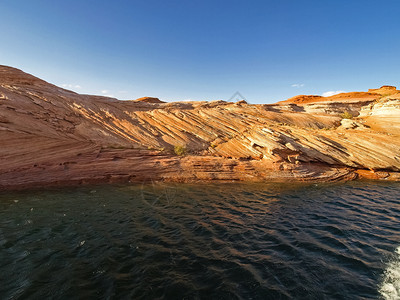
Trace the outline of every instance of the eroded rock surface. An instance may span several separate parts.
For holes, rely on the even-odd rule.
[[[215,180],[278,181],[307,180],[327,181],[362,177],[398,180],[400,168],[400,93],[393,87],[384,87],[367,92],[339,94],[331,97],[309,96],[300,96],[272,105],[252,105],[245,102],[235,103],[221,101],[165,103],[156,98],[145,97],[134,101],[123,101],[106,97],[82,95],[57,87],[14,68],[0,66],[0,136],[2,143],[0,150],[0,189],[39,186],[107,182],[157,180],[180,181]],[[184,145],[189,153],[182,157],[174,154],[175,145]],[[347,121],[341,117],[345,111],[355,117]]]

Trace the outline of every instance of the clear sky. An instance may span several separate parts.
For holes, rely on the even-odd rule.
[[[272,103],[299,94],[321,94],[331,91],[363,91],[386,84],[400,86],[400,1],[371,0],[278,0],[274,1],[162,0],[127,1],[75,0],[0,0],[1,19],[0,32],[0,64],[16,67],[50,82],[81,93],[111,95],[121,99],[134,99],[144,96],[154,96],[166,101],[181,100],[228,100],[237,90],[251,103]]]

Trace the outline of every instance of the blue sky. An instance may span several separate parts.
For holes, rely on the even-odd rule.
[[[400,86],[400,20],[398,16],[400,1],[311,0],[241,1],[175,0],[119,1],[71,0],[67,1],[43,0],[1,0],[0,5],[2,19],[0,27],[0,64],[16,67],[50,82],[81,93],[111,95],[121,99],[133,99],[144,96],[154,96],[167,101],[192,100],[228,100],[237,90],[251,103],[270,103],[282,100],[298,94],[322,94],[329,91],[361,91],[387,84]]]

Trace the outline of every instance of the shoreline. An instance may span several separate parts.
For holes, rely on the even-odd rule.
[[[309,163],[305,164],[276,163],[266,160],[243,160],[201,156],[173,157],[148,155],[141,158],[141,163],[137,163],[138,157],[120,157],[116,165],[112,155],[107,159],[99,162],[83,161],[70,163],[69,168],[63,168],[64,164],[56,162],[32,168],[22,168],[0,174],[0,192],[53,188],[74,187],[96,185],[121,184],[145,184],[151,182],[204,184],[213,183],[322,183],[367,180],[389,181],[396,182],[400,181],[400,172],[377,171],[340,166],[331,166],[324,164]]]

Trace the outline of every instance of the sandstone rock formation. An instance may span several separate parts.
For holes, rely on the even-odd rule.
[[[157,98],[153,97],[142,97],[140,98],[139,98],[133,101],[139,102],[154,103],[166,103]]]
[[[276,104],[266,105],[252,105],[245,102],[235,103],[221,101],[185,102],[165,103],[156,98],[145,97],[132,101],[122,101],[108,97],[82,95],[60,88],[14,68],[0,66],[0,136],[2,143],[0,150],[0,189],[107,182],[142,182],[148,180],[187,181],[209,180],[282,181],[327,181],[345,179],[365,178],[400,180],[400,92],[394,87],[384,87],[366,92],[341,94],[330,97],[311,96],[299,96]],[[188,155],[181,157],[176,155],[173,150],[175,145],[185,145]],[[345,122],[341,116],[346,111],[355,117]]]

